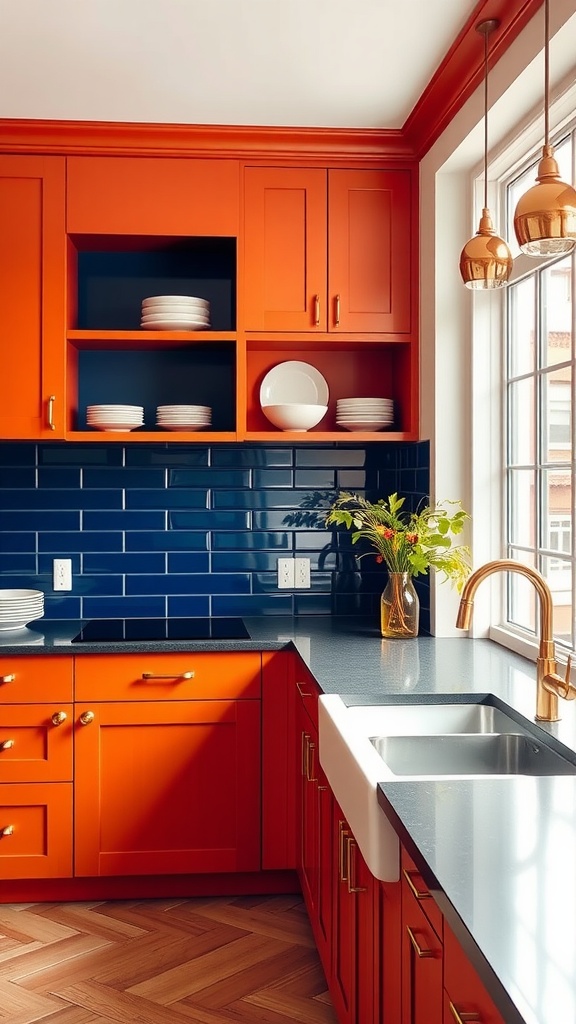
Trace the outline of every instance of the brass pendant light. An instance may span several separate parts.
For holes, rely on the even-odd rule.
[[[508,281],[512,270],[513,260],[511,252],[505,240],[496,235],[488,205],[488,36],[500,23],[495,19],[489,19],[478,24],[475,29],[484,36],[484,203],[478,231],[465,245],[460,256],[460,272],[464,283],[469,289],[485,290],[503,287]]]
[[[562,181],[552,147],[549,143],[549,0],[545,0],[545,42],[544,55],[545,77],[544,110],[544,144],[537,174],[537,183],[520,198],[517,204],[514,217],[514,229],[519,246],[525,254],[538,257],[566,254],[572,251],[576,245],[576,191],[572,186]]]

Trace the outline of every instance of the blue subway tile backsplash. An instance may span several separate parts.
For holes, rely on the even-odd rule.
[[[357,615],[377,621],[380,595],[387,575],[371,556],[357,560],[347,532],[325,529],[325,512],[340,489],[363,492],[372,500],[396,491],[406,497],[406,508],[415,508],[429,491],[429,443],[373,443],[361,445],[225,445],[212,447],[181,444],[0,444],[0,586],[44,589],[46,619],[228,615]],[[277,590],[276,558],[300,554],[311,559],[311,589],[304,591]],[[52,560],[56,557],[72,558],[73,592],[65,595],[52,591]],[[422,631],[429,629],[429,591],[427,578],[418,581]]]

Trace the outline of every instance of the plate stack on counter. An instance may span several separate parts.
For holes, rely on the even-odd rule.
[[[44,614],[44,592],[30,589],[0,589],[0,631],[6,631],[24,628],[30,622],[41,618]]]
[[[148,330],[157,330],[176,331],[180,330],[201,331],[210,329],[210,304],[208,300],[199,297],[180,295],[160,295],[146,298],[142,300],[141,328]]]
[[[392,425],[394,418],[393,400],[388,398],[374,398],[353,397],[337,400],[336,421],[338,426],[351,431],[375,431]]]
[[[116,432],[131,431],[143,425],[144,421],[144,407],[139,406],[116,404],[92,405],[87,407],[87,424],[95,429]]]
[[[193,405],[168,405],[157,407],[157,426],[173,431],[195,431],[211,426],[212,407]]]

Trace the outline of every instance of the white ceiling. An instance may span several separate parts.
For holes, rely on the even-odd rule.
[[[0,0],[0,117],[271,126],[401,128],[451,44],[474,10],[474,0]]]

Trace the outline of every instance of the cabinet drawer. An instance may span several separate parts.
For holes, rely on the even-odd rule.
[[[184,652],[163,654],[89,655],[76,657],[75,682],[76,701],[165,700],[171,697],[179,699],[259,698],[261,690],[261,656],[258,652],[221,654]]]
[[[7,879],[72,877],[72,782],[61,783],[1,785],[0,790],[0,877]]]
[[[444,967],[445,1009],[445,1019],[454,1024],[455,1018],[454,1009],[462,1020],[476,1020],[482,1024],[504,1024],[504,1019],[496,1008],[480,979],[450,928],[444,923]]]
[[[73,661],[72,657],[44,656],[0,656],[0,704],[55,701],[60,702],[70,702],[73,698]]]
[[[233,160],[114,157],[88,157],[80,156],[67,159],[67,229],[69,233],[186,236],[195,235],[218,236],[237,236],[239,220],[239,163]]]
[[[442,939],[443,933],[443,915],[414,862],[407,853],[405,849],[402,849],[401,860],[403,889],[410,892],[422,909],[439,938]]]
[[[317,731],[318,729],[318,698],[321,692],[320,688],[314,677],[303,661],[300,657],[296,654],[294,668],[296,689],[302,703],[302,705],[310,719],[311,726]]]
[[[437,1024],[442,1020],[443,1006],[443,950],[441,941],[423,911],[422,906],[414,897],[405,880],[402,881],[402,937],[401,941],[402,969],[402,1024]]]
[[[11,705],[3,708],[0,714],[0,783],[68,781],[72,780],[73,748],[73,713],[71,704],[45,705]]]

